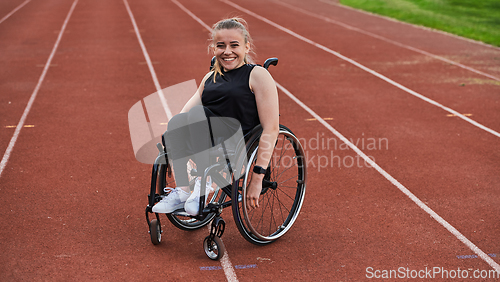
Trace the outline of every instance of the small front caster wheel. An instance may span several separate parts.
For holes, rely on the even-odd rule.
[[[152,221],[151,219],[150,229],[149,231],[152,243],[155,245],[157,245],[161,243],[161,233],[162,233],[160,224],[158,220],[157,219],[153,219]]]
[[[211,240],[211,236],[207,236],[204,241],[203,245],[205,252],[210,259],[214,260],[218,260],[223,257],[225,251],[225,247],[220,237],[214,236]]]

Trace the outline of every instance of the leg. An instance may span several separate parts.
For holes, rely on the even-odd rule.
[[[188,114],[187,118],[189,133],[191,137],[189,140],[190,142],[191,152],[193,153],[192,158],[196,164],[198,172],[202,173],[210,164],[210,156],[209,152],[213,145],[210,128],[206,114],[204,106],[196,106],[191,109]]]
[[[192,108],[188,113],[182,113],[175,116],[169,121],[167,132],[165,134],[165,138],[168,154],[172,160],[177,188],[165,188],[172,191],[153,207],[153,212],[160,213],[171,213],[184,207],[187,201],[191,199],[187,169],[187,163],[189,159],[194,160],[199,171],[204,171],[209,164],[209,151],[211,144],[210,132],[207,119],[202,106]],[[194,194],[200,195],[199,179],[195,186],[195,190]],[[191,212],[194,215],[198,213],[197,209]],[[198,200],[192,199],[199,203],[199,195]]]
[[[172,166],[174,171],[177,188],[165,187],[165,192],[169,192],[160,202],[153,206],[152,211],[156,213],[171,213],[179,209],[183,208],[186,201],[189,196],[189,181],[187,171],[187,162],[189,158],[189,144],[185,141],[189,139],[189,131],[187,127],[187,114],[178,114],[169,121],[168,129],[164,136],[168,154],[172,162]]]
[[[199,214],[201,200],[200,196],[206,196],[204,199],[208,198],[209,193],[213,190],[211,181],[206,181],[208,180],[201,177],[210,164],[210,150],[213,146],[212,136],[209,123],[205,112],[205,108],[201,106],[196,106],[191,109],[188,114],[189,131],[191,136],[190,143],[193,154],[191,158],[195,161],[198,173],[198,177],[195,182],[194,190],[190,197],[188,198],[184,207],[186,212],[192,216]],[[203,185],[204,189],[200,189]]]
[[[190,140],[190,132],[187,126],[188,124],[188,114],[182,113],[173,117],[169,122],[166,134],[167,151],[172,160],[176,183],[178,187],[185,187],[189,186],[189,181],[187,173],[187,163],[189,159],[190,149],[187,140]]]

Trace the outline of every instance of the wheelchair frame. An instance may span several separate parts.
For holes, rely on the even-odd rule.
[[[251,180],[251,169],[256,159],[262,128],[260,124],[240,141],[236,148],[235,153],[238,158],[236,164],[230,164],[229,157],[232,153],[228,152],[223,142],[221,143],[222,155],[218,154],[218,159],[201,173],[192,168],[190,175],[194,177],[201,176],[201,187],[206,187],[206,181],[209,176],[217,186],[206,207],[206,200],[205,189],[200,189],[200,214],[195,216],[190,216],[181,209],[166,215],[173,225],[183,230],[195,230],[207,225],[211,222],[210,234],[205,238],[203,245],[205,252],[210,259],[217,260],[224,255],[225,247],[221,239],[225,229],[225,222],[221,216],[223,209],[232,206],[233,217],[240,233],[248,241],[257,245],[265,245],[273,242],[285,234],[292,226],[300,211],[304,198],[306,186],[306,162],[303,149],[297,137],[287,127],[280,125],[278,137],[275,146],[275,152],[280,145],[281,151],[277,160],[272,158],[264,177],[260,201],[262,207],[256,210],[250,211],[246,209],[246,188]],[[159,213],[155,213],[155,219],[150,220],[151,209],[164,195],[163,188],[173,181],[171,166],[168,159],[164,137],[161,144],[156,144],[159,152],[152,169],[151,184],[148,202],[145,212],[152,243],[156,245],[161,243],[162,230]],[[278,58],[270,58],[263,64],[266,69],[271,65],[277,65]],[[290,167],[282,166],[285,158],[290,159]],[[235,180],[235,170],[243,174]],[[267,218],[265,212],[269,212],[272,218]],[[189,185],[194,186],[194,179]],[[273,217],[281,215],[281,219]],[[290,184],[294,179],[296,184]],[[289,170],[295,165],[296,169]],[[296,193],[293,197],[288,194]],[[213,65],[215,57],[211,60]],[[274,207],[275,201],[278,206]]]

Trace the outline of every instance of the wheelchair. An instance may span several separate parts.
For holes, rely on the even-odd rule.
[[[223,141],[219,146],[211,148],[210,155],[213,160],[208,168],[200,172],[193,167],[190,172],[190,185],[193,189],[195,178],[201,176],[201,187],[205,187],[208,176],[217,187],[209,194],[205,195],[204,189],[200,189],[200,204],[199,215],[191,216],[181,209],[165,215],[169,221],[176,227],[182,230],[190,231],[199,229],[211,223],[210,234],[204,239],[203,246],[206,255],[213,260],[219,260],[224,254],[225,248],[221,238],[225,229],[225,222],[221,216],[223,209],[231,207],[234,221],[241,235],[249,242],[258,245],[266,245],[275,241],[285,234],[292,226],[299,214],[305,196],[307,171],[304,150],[298,139],[289,128],[283,125],[279,125],[279,133],[270,162],[264,177],[259,201],[260,207],[253,210],[246,209],[246,190],[252,178],[252,170],[256,160],[262,128],[259,124],[239,142],[235,148],[226,148]],[[151,240],[155,246],[161,243],[163,232],[159,213],[154,213],[154,218],[149,220],[152,213],[152,207],[166,195],[165,187],[176,187],[168,157],[164,135],[161,143],[156,144],[159,152],[152,169],[151,184],[147,207],[145,212]],[[266,59],[264,66],[267,70],[270,65],[277,65],[278,58]]]

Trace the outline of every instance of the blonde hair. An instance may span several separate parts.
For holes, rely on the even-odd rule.
[[[245,41],[244,44],[250,43],[250,50],[253,50],[253,42],[251,37],[248,31],[248,26],[247,22],[243,19],[238,17],[234,17],[232,18],[224,19],[219,21],[213,25],[211,35],[211,42],[209,46],[209,51],[214,49],[215,47],[214,43],[215,39],[216,32],[223,29],[239,29],[242,33],[243,37]],[[217,75],[223,75],[221,67],[218,61],[216,59],[211,71],[214,71],[213,81],[215,82]],[[245,54],[244,61],[245,65],[251,61],[249,54]]]

